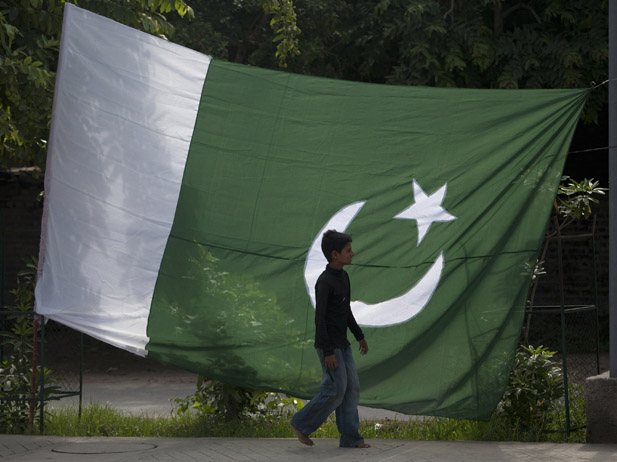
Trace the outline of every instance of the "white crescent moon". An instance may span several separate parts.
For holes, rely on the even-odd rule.
[[[351,307],[355,318],[359,325],[367,327],[384,327],[406,322],[421,312],[431,299],[439,283],[444,263],[443,252],[441,252],[437,259],[419,282],[407,292],[400,296],[375,304],[370,304],[360,301],[351,301]],[[314,289],[316,282],[328,262],[321,251],[321,241],[323,233],[329,229],[335,229],[340,232],[344,232],[367,201],[361,201],[345,206],[334,215],[319,232],[312,243],[305,262],[304,280],[314,309],[316,304]]]

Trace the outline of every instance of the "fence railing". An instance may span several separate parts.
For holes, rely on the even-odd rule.
[[[541,345],[557,353],[556,358],[562,365],[564,381],[563,389],[564,411],[564,432],[568,435],[572,432],[586,427],[586,418],[584,410],[584,379],[600,373],[598,298],[595,245],[595,216],[591,223],[591,231],[564,234],[557,217],[553,216],[552,225],[548,232],[541,255],[543,261],[548,254],[553,265],[545,269],[547,273],[558,276],[550,281],[557,304],[553,305],[534,305],[533,295],[543,277],[539,275],[535,283],[527,313],[524,331],[524,342],[537,347]],[[566,265],[585,265],[588,278],[566,279],[564,267]]]
[[[0,425],[32,429],[38,420],[39,432],[43,433],[45,418],[45,406],[47,402],[73,396],[79,396],[79,415],[81,415],[83,380],[83,334],[64,327],[30,311],[14,311],[0,310]]]

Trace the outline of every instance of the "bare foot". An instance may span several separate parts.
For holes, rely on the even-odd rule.
[[[298,430],[292,425],[290,425],[292,429],[295,433],[296,434],[299,441],[303,444],[310,446],[314,445],[314,442],[307,436],[302,433]]]
[[[362,443],[356,446],[358,448],[370,448],[371,446],[370,444]]]

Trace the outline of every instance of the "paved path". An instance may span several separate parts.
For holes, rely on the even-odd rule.
[[[337,447],[337,439],[317,439],[314,447],[303,446],[294,439],[199,438],[100,438],[19,436],[0,435],[0,461],[44,462],[53,461],[73,462],[98,462],[167,461],[172,462],[217,461],[225,462],[242,461],[304,462],[317,461],[376,461],[399,462],[407,461],[456,462],[493,462],[498,461],[519,462],[558,462],[591,461],[596,462],[617,461],[617,445],[595,445],[536,443],[449,442],[385,440],[366,440],[374,447],[367,449],[346,449]]]

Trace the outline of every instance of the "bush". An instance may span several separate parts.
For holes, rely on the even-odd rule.
[[[181,414],[191,409],[195,410],[204,415],[212,415],[222,417],[227,421],[236,420],[245,417],[258,415],[279,414],[291,408],[298,409],[303,408],[303,402],[295,398],[289,398],[277,393],[261,391],[255,391],[200,377],[198,379],[196,393],[183,398],[178,398],[174,400],[177,405],[176,412]]]
[[[514,428],[519,428],[524,431],[535,429],[539,431],[543,429],[548,422],[556,402],[563,394],[563,373],[559,364],[551,360],[555,353],[541,346],[537,348],[530,346],[521,349],[516,355],[514,365],[506,391],[497,409],[497,414],[506,417]]]
[[[41,371],[40,367],[36,367],[33,380],[33,350],[34,322],[35,316],[33,312],[35,279],[37,268],[36,259],[32,259],[18,275],[18,287],[10,292],[14,298],[14,305],[2,308],[11,313],[0,313],[0,320],[2,327],[0,334],[1,341],[2,355],[0,362],[0,433],[22,433],[30,429],[30,425],[36,422],[39,416],[40,402],[35,399],[39,390]],[[59,390],[52,383],[50,376],[51,370],[44,368],[45,394],[48,397]],[[30,412],[31,402],[33,402],[34,420],[30,423]],[[32,389],[36,390],[33,397]]]

